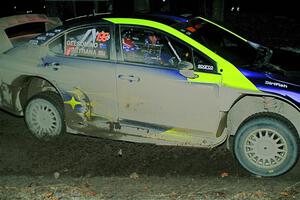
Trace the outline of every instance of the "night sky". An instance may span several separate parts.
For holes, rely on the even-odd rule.
[[[300,15],[298,9],[297,1],[288,0],[284,1],[264,0],[224,0],[224,16],[223,25],[239,34],[244,36],[248,39],[271,46],[291,46],[300,47]],[[76,3],[70,0],[66,1],[44,0],[10,0],[0,7],[0,17],[11,15],[29,13],[44,13],[50,16],[57,16],[64,20],[71,18],[88,14],[92,14],[95,5],[93,1],[89,0],[76,1]],[[166,14],[179,15],[185,13],[189,13],[195,15],[199,15],[217,21],[212,18],[212,0],[149,0],[151,12],[160,12],[163,6],[168,2],[170,3],[169,10]],[[111,0],[113,3],[113,12],[125,15],[133,12],[134,0]],[[98,13],[106,12],[108,7],[106,1],[98,0]]]
[[[288,0],[284,1],[256,0],[225,0],[225,14],[231,14],[230,10],[238,7],[240,13],[244,13],[265,14],[285,16],[296,18],[299,18],[297,1]],[[7,4],[1,6],[0,11],[0,16],[5,16],[15,14],[19,14],[26,13],[26,11],[32,11],[33,13],[37,13],[46,12],[45,5],[45,0],[11,0],[5,3]],[[199,6],[199,0],[189,0],[181,1],[171,0],[172,3],[176,2],[176,6],[181,8],[186,11],[196,12],[195,7]],[[114,0],[116,7],[120,5],[122,10],[125,11],[130,10],[130,5],[128,9],[123,7],[131,4],[132,0]],[[150,0],[151,5],[152,3],[152,8],[158,7],[163,0]],[[93,3],[90,1],[80,1],[83,2],[80,6],[83,11],[87,5]],[[207,2],[212,2],[209,0],[207,0]],[[62,2],[58,4],[63,4]]]

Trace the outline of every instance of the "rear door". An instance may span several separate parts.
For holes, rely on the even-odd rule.
[[[58,87],[63,91],[66,114],[71,123],[86,126],[86,122],[98,124],[95,126],[108,126],[108,121],[114,121],[117,117],[116,88],[114,52],[114,48],[113,33],[111,25],[105,24],[99,24],[75,28],[66,32],[58,38],[49,43],[49,50],[48,55],[42,58],[42,64],[40,71],[45,76],[57,83]]]

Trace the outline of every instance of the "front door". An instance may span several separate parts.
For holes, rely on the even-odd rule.
[[[129,122],[144,124],[189,130],[193,130],[211,133],[216,133],[220,118],[218,102],[218,96],[220,75],[216,74],[212,74],[217,81],[213,83],[201,82],[201,73],[197,81],[188,79],[181,74],[177,68],[179,60],[184,61],[194,62],[194,57],[191,48],[184,44],[167,37],[161,33],[151,29],[135,27],[129,27],[123,26],[120,31],[121,55],[121,60],[117,66],[117,88],[119,111],[119,119]],[[203,79],[208,76],[203,73]]]

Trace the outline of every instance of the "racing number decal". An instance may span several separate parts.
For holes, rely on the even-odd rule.
[[[96,37],[96,41],[99,42],[105,42],[109,40],[110,38],[110,33],[102,31],[98,33]]]

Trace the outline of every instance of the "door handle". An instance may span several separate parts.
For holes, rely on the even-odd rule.
[[[122,74],[118,75],[118,78],[122,80],[126,80],[130,82],[130,83],[135,82],[139,82],[140,80],[140,78],[136,76],[132,75],[125,75]]]

